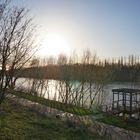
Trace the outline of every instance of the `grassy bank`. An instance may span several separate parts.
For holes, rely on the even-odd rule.
[[[98,113],[94,110],[87,109],[80,107],[71,105],[67,105],[67,106],[63,103],[57,101],[45,99],[46,98],[37,97],[27,93],[14,91],[11,91],[9,92],[19,97],[21,97],[29,100],[35,102],[48,106],[54,108],[61,110],[65,112],[67,112],[79,115],[88,115],[92,114],[95,118],[95,120],[101,122],[115,126],[129,130],[140,133],[140,121],[129,120],[125,121],[121,118],[117,116],[111,114],[98,112]]]
[[[96,120],[107,124],[108,124],[122,128],[127,129],[125,130],[130,130],[135,132],[140,133],[140,120],[128,120],[124,121],[123,118],[116,116],[111,114],[103,113],[101,118],[100,118]]]
[[[26,93],[20,91],[16,91],[10,90],[9,93],[25,99],[27,99],[31,101],[39,103],[45,105],[49,107],[55,108],[61,110],[65,112],[67,112],[79,115],[83,115],[92,114],[96,112],[96,110],[92,110],[80,107],[81,106],[76,106],[68,104],[67,105],[64,103],[53,100],[46,99],[42,97],[34,96],[32,94]]]
[[[65,123],[60,120],[49,118],[42,116],[36,112],[30,110],[20,105],[15,104],[8,100],[4,100],[6,101],[1,105],[0,110],[0,140],[96,140],[96,139],[100,140],[104,139],[95,134],[89,132],[85,129],[77,126],[78,127],[71,127],[69,126]]]

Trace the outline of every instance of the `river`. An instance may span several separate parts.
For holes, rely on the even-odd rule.
[[[81,96],[80,92],[82,88],[82,86],[80,82],[76,81],[71,81],[68,86],[70,88],[66,88],[66,83],[62,81],[54,80],[47,80],[45,79],[41,80],[37,79],[19,78],[16,83],[16,88],[19,89],[23,89],[29,92],[32,90],[30,89],[35,90],[31,92],[35,92],[39,93],[39,95],[52,100],[62,101],[66,100],[66,96],[65,92],[68,92],[70,95],[67,96],[69,100],[69,102],[72,102],[73,99],[76,100],[80,99],[82,101],[86,104],[87,104],[90,102],[89,98],[90,96],[89,91],[90,93],[89,83],[85,83],[83,87],[84,89],[82,90],[84,97],[84,102],[81,98]],[[102,96],[102,103],[105,104],[111,104],[112,102],[112,89],[121,88],[136,88],[140,89],[140,83],[121,82],[115,82],[113,83],[109,83],[103,86],[97,85],[95,86],[93,83],[92,88],[91,87],[93,93],[92,98],[93,99],[97,90],[98,89],[100,89],[100,96]],[[99,97],[96,96],[96,101]]]

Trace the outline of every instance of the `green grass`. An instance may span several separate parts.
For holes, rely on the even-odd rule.
[[[26,93],[19,91],[10,90],[9,93],[10,93],[19,97],[27,99],[31,101],[39,103],[45,105],[49,107],[55,108],[59,110],[63,110],[61,111],[72,113],[72,114],[83,115],[93,114],[94,113],[93,110],[88,109],[77,106],[72,105],[68,104],[67,105],[64,103],[52,100],[46,99],[42,97],[34,96],[32,94]]]
[[[139,121],[137,120],[138,121],[130,120],[124,121],[123,118],[116,116],[111,114],[103,113],[101,118],[100,118],[96,120],[107,124],[108,124],[122,128],[136,132],[140,133],[140,119]]]
[[[27,93],[15,91],[11,91],[9,92],[19,97],[21,97],[29,100],[35,102],[48,106],[54,108],[61,110],[65,112],[67,112],[79,115],[88,115],[92,114],[96,119],[94,120],[101,122],[115,126],[129,130],[133,130],[132,131],[140,133],[140,121],[134,122],[136,121],[131,122],[133,121],[125,121],[121,118],[111,114],[97,112],[93,112],[93,110],[87,109],[80,107],[72,105],[67,105],[63,103],[57,101],[45,99],[46,98],[37,97]]]
[[[31,111],[29,109],[22,106],[14,103],[6,99],[4,103],[0,106],[0,140],[96,140],[96,139],[100,140],[105,139],[100,137],[96,134],[94,134],[90,132],[86,129],[79,127],[70,127],[64,122],[63,121],[46,117],[39,114],[37,112]]]

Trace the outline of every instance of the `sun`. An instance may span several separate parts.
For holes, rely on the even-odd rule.
[[[69,55],[69,46],[65,38],[60,35],[56,33],[49,33],[44,40],[41,45],[41,49],[40,47],[38,54],[42,57],[52,56],[56,57],[60,54],[62,53],[67,55],[68,53]]]

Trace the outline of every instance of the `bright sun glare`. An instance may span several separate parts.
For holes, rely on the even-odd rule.
[[[69,47],[67,41],[64,39],[66,38],[64,38],[58,34],[54,33],[50,33],[49,35],[48,33],[46,39],[42,42],[41,47],[38,53],[41,57],[51,56],[55,56],[55,57],[62,53],[67,54],[69,54]]]

